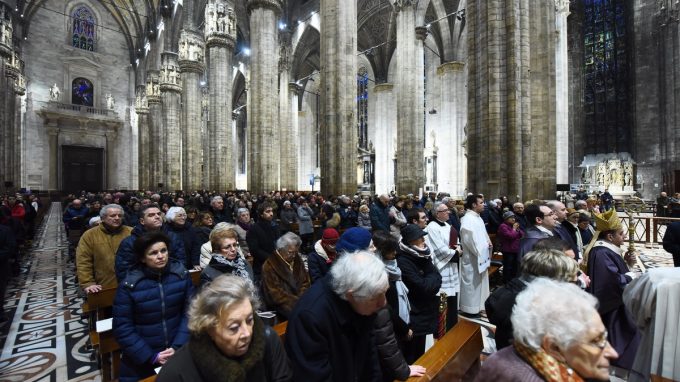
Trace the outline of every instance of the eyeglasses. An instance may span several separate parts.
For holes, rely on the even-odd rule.
[[[228,245],[224,246],[223,246],[219,249],[223,250],[234,250],[238,249],[238,243]]]
[[[448,209],[444,210],[440,210],[436,211],[438,213],[450,213],[450,210]]]

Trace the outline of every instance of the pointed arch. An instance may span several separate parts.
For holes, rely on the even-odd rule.
[[[308,25],[300,37],[297,43],[293,48],[293,61],[291,67],[290,79],[295,80],[303,78],[320,69],[320,31],[311,25]]]

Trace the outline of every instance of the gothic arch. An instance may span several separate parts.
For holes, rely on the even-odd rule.
[[[320,58],[319,54],[320,46],[320,34],[318,30],[309,24],[300,37],[298,42],[294,47],[293,61],[291,67],[291,80],[298,80],[310,75],[315,71],[318,71],[320,67]]]

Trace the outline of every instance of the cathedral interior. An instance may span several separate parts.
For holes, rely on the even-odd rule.
[[[565,185],[578,185],[623,196],[638,192],[645,198],[680,189],[680,2],[673,0],[356,0],[1,0],[0,5],[0,131],[1,135],[0,180],[5,191],[16,189],[63,191],[115,189],[212,190],[320,190],[326,194],[438,191],[460,196],[471,191],[522,198],[549,197]]]

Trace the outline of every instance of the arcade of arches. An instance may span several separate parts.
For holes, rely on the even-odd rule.
[[[358,191],[416,193],[421,189],[461,195],[472,190],[492,195],[522,195],[523,199],[552,196],[559,184],[582,184],[652,197],[664,189],[680,191],[680,6],[675,0],[513,0],[98,0],[0,0],[0,180],[6,189],[65,190],[88,188],[112,189],[221,190],[320,190],[326,194],[352,194]]]

